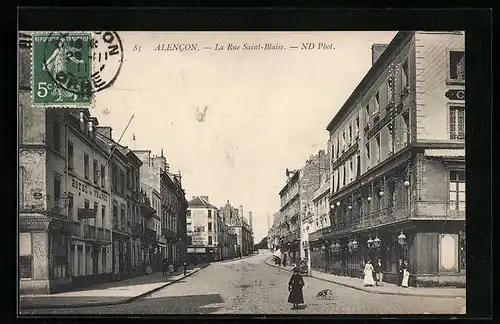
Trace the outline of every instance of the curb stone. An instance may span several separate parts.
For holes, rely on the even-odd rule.
[[[365,288],[330,280],[323,278],[312,276],[308,277],[316,279],[321,280],[354,289],[374,294],[393,295],[403,296],[426,297],[436,298],[459,299],[465,299],[465,296],[438,295],[432,295],[413,293],[415,294],[408,294],[396,292],[386,292],[376,291]],[[270,266],[289,272],[292,271],[287,269],[268,263],[269,258],[265,263]]]
[[[19,310],[22,311],[32,309],[48,309],[71,308],[80,308],[102,306],[111,306],[115,305],[126,304],[138,299],[142,298],[159,290],[177,282],[194,274],[210,265],[209,263],[202,266],[198,269],[189,273],[184,276],[168,282],[163,285],[148,291],[139,295],[134,296],[127,298],[123,300],[111,302],[97,302],[81,304],[73,304],[51,305],[53,306],[47,305],[35,306],[19,307]]]

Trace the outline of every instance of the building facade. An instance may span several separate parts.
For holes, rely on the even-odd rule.
[[[330,132],[332,181],[331,186],[331,230],[320,233],[326,248],[325,258],[331,261],[325,266],[338,274],[360,277],[363,264],[369,259],[381,258],[384,262],[387,280],[393,282],[397,280],[396,264],[398,259],[407,259],[413,272],[412,283],[420,285],[445,284],[465,284],[465,276],[465,68],[464,32],[399,32],[382,53],[374,45],[373,66],[326,128]]]
[[[131,257],[129,248],[131,239],[131,231],[129,215],[127,212],[127,190],[128,186],[127,181],[126,174],[128,174],[128,160],[121,149],[116,149],[117,143],[112,140],[112,131],[111,127],[103,127],[97,126],[96,140],[102,144],[109,152],[110,156],[108,172],[105,169],[100,175],[98,180],[103,182],[107,174],[110,179],[111,205],[110,208],[111,217],[113,242],[112,251],[112,263],[114,278],[119,279],[131,276]],[[92,167],[97,170],[96,166]]]
[[[219,259],[219,240],[218,215],[218,209],[209,202],[209,196],[195,196],[188,202],[187,217],[187,227],[188,243],[187,247],[188,259],[190,263],[196,263],[202,261],[215,261]]]
[[[95,136],[98,123],[96,118],[91,117],[88,110],[73,108],[43,109],[31,107],[30,98],[30,79],[25,77],[31,75],[24,69],[29,69],[29,44],[31,40],[29,35],[20,35],[20,50],[19,129],[20,133],[19,162],[19,238],[20,292],[24,294],[29,293],[46,294],[64,290],[77,285],[112,279],[111,221],[109,211],[111,206],[108,158],[108,148],[97,141]]]
[[[226,203],[223,207],[220,207],[219,211],[223,217],[224,222],[228,228],[228,232],[233,235],[236,235],[237,243],[234,249],[237,257],[251,254],[253,250],[253,235],[250,223],[246,219],[243,215],[243,207],[242,205],[238,208],[231,205],[228,199]],[[249,216],[251,216],[251,212],[249,212]]]

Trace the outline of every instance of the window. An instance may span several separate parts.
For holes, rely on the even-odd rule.
[[[465,52],[463,51],[450,51],[450,69],[449,73],[450,73],[449,77],[451,81],[456,81],[463,82],[465,79]]]
[[[359,116],[357,117],[356,118],[356,123],[355,121],[356,125],[355,123],[356,127],[355,129],[356,133],[356,138],[357,138],[359,134],[359,130],[360,122]]]
[[[208,218],[211,218],[212,216],[212,211],[210,210],[208,210]]]
[[[402,115],[403,121],[404,132],[403,133],[403,145],[405,145],[409,142],[410,134],[409,114],[409,112],[408,111]]]
[[[342,185],[344,186],[346,183],[346,170],[345,165],[346,164],[342,165],[343,177],[343,181]]]
[[[450,171],[450,189],[449,193],[450,203],[450,211],[465,211],[466,198],[465,197],[465,171]]]
[[[19,264],[20,278],[32,278],[32,250],[31,233],[19,233]]]
[[[113,205],[112,208],[112,222],[113,228],[118,228],[119,226],[118,211],[118,207],[117,205]]]
[[[361,169],[360,159],[360,155],[358,153],[357,157],[356,166],[356,176],[357,178],[360,177]]]
[[[213,236],[208,236],[208,245],[212,245],[213,244],[212,237]]]
[[[187,210],[186,212],[186,216],[189,217],[191,217],[191,210]]]
[[[106,206],[104,205],[102,205],[102,226],[103,228],[108,227],[104,225],[107,224],[106,213]]]
[[[59,207],[59,203],[61,198],[61,180],[59,177],[55,177],[54,180],[54,205],[57,207]]]
[[[116,165],[113,164],[111,168],[111,174],[112,186],[112,190],[116,192],[118,188],[117,181],[118,180],[117,169]]]
[[[353,180],[354,176],[353,171],[353,161],[354,157],[353,157],[349,159],[349,172],[350,180]]]
[[[394,99],[394,82],[392,78],[389,78],[387,81],[387,91],[388,103],[393,103]]]
[[[367,121],[368,123],[370,116],[370,112],[369,105],[368,103],[365,107],[366,122]]]
[[[119,181],[120,187],[120,191],[123,195],[125,191],[125,175],[123,171],[120,171],[120,177]]]
[[[349,124],[349,143],[350,145],[353,138],[352,126],[353,125]]]
[[[370,142],[368,142],[365,146],[365,150],[367,159],[367,164],[369,168],[370,166],[371,157],[370,146]]]
[[[345,149],[346,143],[346,137],[345,132],[346,131],[342,132],[342,151],[346,150]]]
[[[449,121],[450,125],[450,140],[465,140],[465,107],[451,106],[449,111],[450,115]]]
[[[100,174],[101,186],[103,188],[105,188],[105,166],[103,165],[102,164],[100,168],[101,170]]]
[[[140,187],[139,176],[136,172],[135,174],[136,190],[139,191]]]
[[[381,143],[380,134],[381,133],[377,134],[375,138],[376,138],[376,145],[377,147],[376,146],[377,152],[377,161],[378,163],[381,159]]]
[[[93,159],[93,174],[94,184],[97,184],[98,182],[98,163],[96,159]]]
[[[210,221],[208,224],[208,231],[212,231],[212,224]]]
[[[125,206],[123,205],[121,205],[120,212],[120,225],[119,225],[122,229],[126,226],[125,219]]]
[[[68,207],[67,205],[68,211],[68,216],[69,220],[73,220],[74,214],[74,199],[73,195],[68,195]]]
[[[67,152],[68,158],[68,170],[73,170],[74,162],[74,147],[72,142],[70,141],[68,141],[68,154]]]
[[[337,146],[336,157],[340,156],[339,155],[340,143],[340,138],[337,138]]]
[[[54,118],[53,129],[53,149],[58,152],[60,152],[61,148],[61,144],[60,123],[55,119]]]
[[[402,64],[401,73],[401,87],[402,91],[404,90],[408,87],[409,83],[409,78],[408,71],[409,73],[408,61],[406,61]]]
[[[374,108],[374,112],[378,112],[380,108],[380,96],[378,90],[377,93],[375,95],[374,100],[375,98],[374,103],[375,107]]]
[[[393,152],[394,153],[395,134],[394,127],[394,122],[392,121],[390,122],[389,122],[387,127],[389,132],[388,143],[388,148],[389,154],[390,156]]]
[[[84,173],[85,179],[89,179],[89,158],[88,154],[84,153]]]

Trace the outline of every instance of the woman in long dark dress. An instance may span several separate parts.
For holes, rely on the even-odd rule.
[[[288,302],[293,304],[293,309],[297,309],[299,304],[304,303],[302,289],[304,285],[304,281],[302,276],[300,274],[299,268],[295,267],[297,268],[294,268],[293,274],[289,281],[288,286],[290,293],[288,298]]]

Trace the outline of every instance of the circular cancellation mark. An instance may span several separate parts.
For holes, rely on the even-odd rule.
[[[101,91],[113,85],[120,72],[123,62],[123,48],[121,40],[116,31],[94,31],[91,38],[87,41],[72,37],[73,33],[57,33],[53,32],[48,35],[44,48],[43,64],[50,77],[58,86],[67,91],[75,94],[84,96]],[[52,72],[53,70],[48,67],[47,62],[52,55],[51,50],[54,46],[48,46],[48,42],[53,42],[57,48],[62,49],[66,55],[65,59],[80,62],[82,66],[81,69],[87,69],[87,73],[74,73],[63,71]]]

